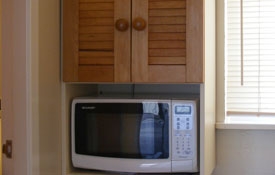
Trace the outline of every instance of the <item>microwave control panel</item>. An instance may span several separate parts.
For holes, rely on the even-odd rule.
[[[187,101],[186,103],[182,102],[177,102],[173,103],[172,108],[172,117],[173,121],[172,122],[173,128],[172,135],[173,133],[172,140],[172,159],[175,160],[180,160],[193,159],[196,157],[197,153],[197,135],[196,112],[196,108],[195,104]]]

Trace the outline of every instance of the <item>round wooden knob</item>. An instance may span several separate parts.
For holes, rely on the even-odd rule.
[[[123,32],[124,31],[125,31],[129,28],[129,24],[127,20],[125,19],[119,19],[117,20],[115,26],[116,24],[116,29]]]
[[[145,29],[146,27],[146,22],[143,18],[139,17],[137,18],[133,21],[133,28],[136,30],[141,31]]]

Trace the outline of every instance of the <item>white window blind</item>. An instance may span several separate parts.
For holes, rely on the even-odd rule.
[[[227,113],[232,114],[237,113],[242,114],[254,114],[258,115],[263,114],[275,114],[275,0],[227,0],[226,5],[226,38],[226,90],[226,97]]]

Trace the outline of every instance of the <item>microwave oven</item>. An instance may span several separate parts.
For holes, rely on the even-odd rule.
[[[199,171],[198,160],[198,102],[197,100],[171,99],[109,99],[87,98],[76,98],[72,100],[71,123],[71,153],[72,163],[74,167],[79,168],[108,171],[112,171],[136,173],[161,173],[182,172],[186,173]]]

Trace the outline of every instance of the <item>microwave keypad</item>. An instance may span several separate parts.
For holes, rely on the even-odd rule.
[[[174,158],[179,159],[184,159],[189,158],[193,156],[192,141],[192,136],[189,134],[184,134],[183,136],[181,135],[176,136],[175,142],[174,145],[175,150],[174,154]]]
[[[174,123],[174,129],[177,130],[192,130],[193,126],[192,125],[193,121],[192,123],[192,117],[190,116],[180,116],[176,115],[175,117],[176,121]]]
[[[187,104],[181,105],[183,104],[175,104],[173,108],[173,126],[174,130],[173,149],[174,149],[173,154],[173,159],[176,160],[184,159],[188,159],[192,158],[194,154],[193,145],[193,117],[192,106]]]

